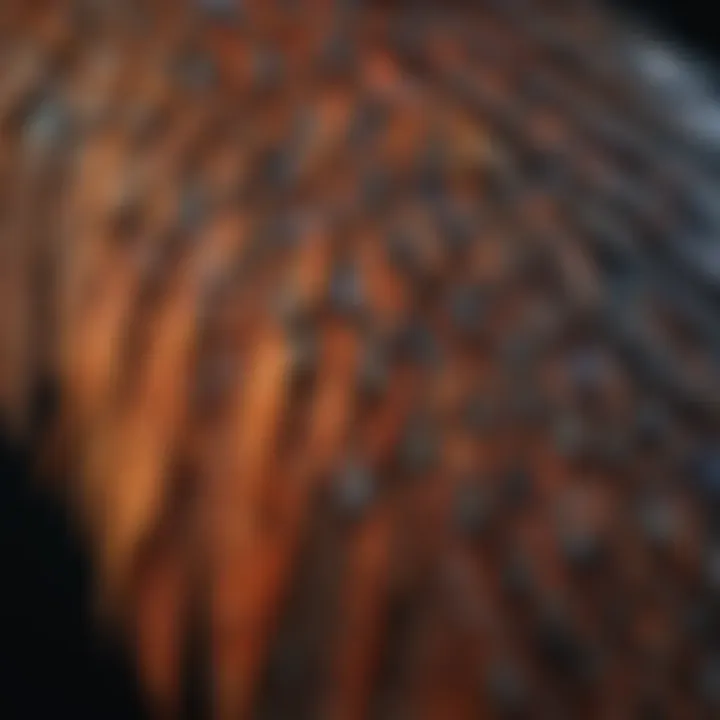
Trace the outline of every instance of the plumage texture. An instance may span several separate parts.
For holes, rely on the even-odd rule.
[[[153,715],[178,717],[189,684],[204,676],[201,716],[279,718],[629,717],[663,707],[670,717],[691,717],[718,704],[716,506],[720,498],[718,278],[708,260],[714,250],[687,238],[708,219],[699,197],[700,166],[680,133],[650,100],[619,48],[619,28],[592,3],[364,3],[309,1],[102,3],[6,2],[0,31],[7,41],[0,75],[1,401],[4,423],[18,434],[34,434],[47,476],[71,479],[61,489],[95,556],[101,611],[124,635],[136,659]],[[58,394],[51,420],[41,423],[34,408],[48,382]],[[190,679],[184,667],[192,643],[197,669]]]

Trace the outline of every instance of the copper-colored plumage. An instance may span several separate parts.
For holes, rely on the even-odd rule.
[[[171,3],[7,2],[0,27],[10,41],[0,79],[1,407],[5,423],[17,434],[32,433],[32,396],[41,378],[57,381],[59,410],[37,444],[46,475],[73,479],[62,488],[95,556],[100,607],[132,648],[154,715],[179,716],[189,627],[200,626],[200,660],[210,668],[205,713],[214,717],[457,719],[498,715],[632,717],[646,707],[663,705],[672,717],[691,717],[715,697],[697,684],[713,657],[710,640],[689,633],[682,619],[717,600],[708,505],[719,491],[717,331],[704,313],[717,311],[717,296],[676,263],[686,184],[666,155],[664,119],[637,96],[641,83],[614,67],[612,23],[591,3],[538,3],[533,11],[499,3],[461,4],[226,2]]]

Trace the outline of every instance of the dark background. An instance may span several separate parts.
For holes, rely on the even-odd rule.
[[[76,538],[72,538],[60,508],[31,486],[26,453],[0,439],[0,598],[0,717],[7,720],[44,718],[101,719],[142,718],[135,682],[129,664],[108,642],[102,643],[88,621],[89,577],[87,564]]]
[[[58,507],[33,489],[28,477],[27,453],[11,446],[0,437],[0,637],[0,715],[4,720],[42,718],[93,718],[114,719],[142,717],[136,683],[127,660],[107,642],[101,643],[86,620],[89,580],[87,564]],[[614,3],[639,9],[668,31],[688,43],[698,45],[717,59],[718,49],[712,3],[695,0],[642,2]]]
[[[689,44],[697,45],[716,59],[720,50],[718,46],[716,24],[714,20],[714,4],[708,0],[649,0],[614,0],[611,4],[621,8],[628,8],[639,13],[668,32],[671,37],[676,36]]]

